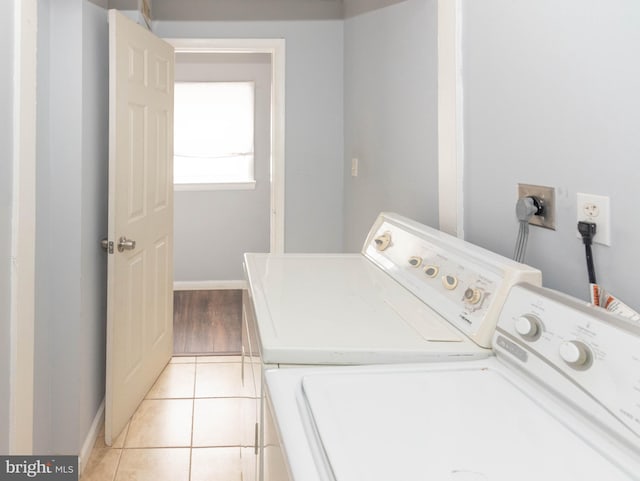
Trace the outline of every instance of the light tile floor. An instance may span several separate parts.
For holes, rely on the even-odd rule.
[[[251,453],[253,449],[243,449],[253,438],[254,432],[242,432],[241,426],[244,415],[250,416],[256,405],[250,394],[242,385],[240,357],[223,356],[174,357],[163,372],[138,408],[124,431],[110,448],[104,444],[104,430],[99,435],[81,479],[81,481],[241,481],[242,453]],[[245,466],[253,461],[245,460]]]

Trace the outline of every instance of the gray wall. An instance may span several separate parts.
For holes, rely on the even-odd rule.
[[[357,15],[369,11],[385,7],[406,0],[244,0],[240,2],[236,0],[209,0],[205,2],[194,0],[183,0],[179,2],[172,0],[152,0],[152,17],[159,20],[225,20],[290,20],[335,19]],[[138,0],[108,0],[109,7],[123,10],[133,10],[137,9]],[[105,3],[107,0],[91,0],[95,3]]]
[[[0,426],[9,426],[10,348],[11,263],[12,201],[13,114],[13,2],[0,2],[0,65],[4,66],[0,71],[0,123],[3,127],[0,131]],[[0,453],[9,453],[9,430],[3,427],[0,431]]]
[[[554,231],[532,228],[525,262],[542,269],[544,284],[587,300],[587,277],[582,243],[576,236],[576,192],[606,195],[611,197],[612,247],[594,246],[594,257],[599,282],[633,307],[640,309],[637,287],[640,283],[640,233],[637,192],[640,181],[640,134],[640,61],[640,3],[634,0],[607,2],[592,0],[539,1],[515,0],[464,0],[463,5],[463,56],[465,115],[465,226],[467,238],[509,257],[512,253],[518,227],[514,212],[517,182],[555,186],[558,194],[558,230]]]
[[[83,11],[83,37],[82,66],[83,92],[82,131],[81,226],[80,235],[82,296],[80,300],[79,351],[79,361],[80,393],[78,414],[79,418],[79,441],[84,441],[93,420],[104,397],[105,382],[107,258],[98,241],[107,236],[108,210],[108,141],[109,137],[108,120],[109,111],[108,100],[108,28],[106,10],[85,1]]]
[[[49,448],[52,442],[52,414],[51,377],[53,373],[50,364],[53,356],[50,338],[50,310],[53,303],[50,292],[53,274],[49,266],[49,260],[52,253],[48,247],[48,240],[52,233],[50,199],[51,181],[50,168],[52,120],[50,116],[51,90],[50,53],[50,44],[52,35],[50,2],[46,0],[38,0],[37,69],[37,102],[36,191],[36,202],[35,303],[34,339],[36,358],[34,362],[34,452],[39,452],[40,448]]]
[[[343,21],[254,22],[155,22],[154,32],[164,38],[286,38],[286,80],[285,203],[285,250],[289,252],[333,252],[342,250],[343,107]]]
[[[342,18],[343,10],[343,0],[209,0],[205,1],[199,0],[151,0],[152,18],[159,20],[184,21],[200,20],[233,21],[315,20],[324,19],[337,19]],[[109,0],[110,7],[122,10],[137,10],[138,0]]]
[[[343,12],[345,17],[349,17],[361,14],[370,11],[386,7],[407,0],[343,0],[344,8]]]
[[[409,0],[404,2],[345,20],[345,106],[344,199],[346,249],[351,252],[359,250],[367,232],[378,213],[383,210],[394,211],[435,227],[438,219],[437,163],[437,13],[435,0]],[[359,159],[359,177],[351,177],[351,160],[354,156]]]
[[[254,171],[256,186],[254,190],[176,191],[174,195],[174,281],[243,280],[242,257],[244,252],[268,252],[270,239],[270,143],[271,59],[269,54],[250,55],[246,54],[177,54],[175,80],[202,81],[255,81],[255,148]]]
[[[60,0],[55,2],[40,1],[39,7],[37,201],[36,274],[36,340],[34,430],[34,453],[79,454],[104,394],[105,304],[106,282],[105,274],[106,256],[98,247],[99,239],[106,233],[108,106],[108,49],[106,10],[84,0]]]

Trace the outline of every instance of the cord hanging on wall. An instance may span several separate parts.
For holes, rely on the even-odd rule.
[[[513,259],[518,262],[524,262],[524,259],[528,240],[529,226],[529,220],[535,215],[542,215],[544,211],[544,206],[542,200],[534,196],[527,196],[519,198],[516,204],[516,213],[519,223],[519,230],[514,250]]]
[[[583,242],[585,246],[585,252],[589,282],[591,284],[597,284],[591,246],[596,232],[596,224],[591,222],[579,221],[578,224],[578,230],[582,237]]]

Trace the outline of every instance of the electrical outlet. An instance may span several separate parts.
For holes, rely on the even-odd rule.
[[[351,159],[351,176],[353,177],[357,177],[358,175],[358,166],[359,162],[358,158],[355,158],[355,157]]]
[[[596,233],[593,239],[593,242],[609,246],[611,245],[610,220],[610,199],[606,196],[587,194],[581,193],[577,193],[577,221],[584,221],[596,223]],[[579,233],[576,235],[581,238]]]
[[[529,224],[542,227],[553,230],[556,230],[556,222],[555,189],[552,187],[524,184],[518,184],[518,199],[523,197],[534,196],[542,202],[543,207],[543,211],[542,215],[533,215],[529,221]]]

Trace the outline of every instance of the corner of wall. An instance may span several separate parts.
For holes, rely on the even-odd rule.
[[[80,195],[82,207],[80,213],[80,274],[82,278],[80,302],[80,309],[83,314],[79,343],[80,376],[82,380],[79,428],[79,442],[83,441],[87,432],[95,439],[95,418],[102,412],[105,387],[106,329],[106,257],[98,242],[107,235],[108,211],[108,158],[109,114],[108,91],[109,37],[107,15],[107,10],[100,5],[86,3],[83,10],[82,25],[82,87],[83,93],[81,129],[82,170]]]
[[[106,9],[85,0],[63,3],[41,1],[38,70],[38,182],[37,201],[39,208],[37,223],[37,290],[36,357],[35,361],[36,389],[34,404],[34,450],[41,453],[79,454],[93,425],[104,395],[106,282],[104,256],[99,246],[100,235],[106,227],[108,144],[108,38]],[[63,259],[54,254],[62,251],[76,253]]]

